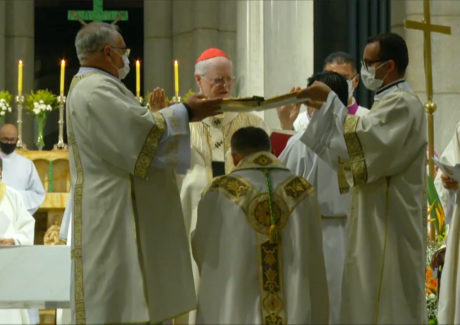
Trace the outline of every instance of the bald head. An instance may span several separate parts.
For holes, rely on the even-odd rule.
[[[0,148],[3,153],[8,154],[12,153],[15,150],[17,141],[18,141],[18,131],[15,125],[8,123],[3,125],[0,129]]]
[[[14,141],[15,142],[17,141],[18,135],[18,131],[15,125],[9,123],[5,123],[0,129],[0,141],[6,140],[10,140],[8,142]]]

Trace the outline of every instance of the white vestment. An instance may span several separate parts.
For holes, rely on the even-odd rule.
[[[439,296],[438,315],[439,324],[456,324],[460,323],[460,273],[459,275],[460,266],[460,196],[457,191],[451,191],[453,195],[450,198],[453,202],[455,206],[453,210],[453,217],[449,229],[447,240],[446,249],[445,262],[441,278],[441,284]],[[460,123],[457,125],[456,132],[440,157],[440,161],[446,164],[454,166],[460,162]]]
[[[267,152],[259,152],[244,158],[230,174],[216,178],[205,193],[199,204],[197,226],[192,239],[193,254],[200,271],[200,284],[198,294],[197,324],[326,324],[328,319],[328,308],[327,285],[323,258],[320,219],[314,188],[305,179],[293,175],[274,156]],[[270,243],[269,229],[273,224],[270,217],[270,203],[266,176],[263,171],[268,171],[271,184],[272,209],[275,222],[281,238],[280,244]]]
[[[311,150],[301,141],[302,133],[298,132],[290,138],[285,148],[279,158],[293,173],[306,179],[316,190],[321,215],[322,225],[323,249],[329,292],[329,323],[332,324],[340,323],[341,293],[342,286],[343,266],[345,257],[346,239],[346,219],[349,212],[350,195],[347,193],[341,194],[339,190],[336,171]],[[355,114],[359,116],[367,114],[368,110],[363,108],[360,112],[359,108]]]
[[[190,236],[191,232],[195,229],[197,217],[197,209],[202,193],[211,182],[213,177],[212,162],[223,162],[226,174],[234,167],[231,155],[230,141],[232,136],[238,129],[249,126],[259,127],[264,129],[269,132],[268,128],[262,119],[256,115],[251,113],[243,113],[225,112],[223,115],[205,118],[203,121],[199,122],[190,123],[191,141],[191,165],[185,176],[179,176],[181,202],[182,206],[187,234]],[[176,321],[181,324],[194,324],[195,312],[193,312],[189,315],[185,315]],[[199,277],[195,262],[193,260],[193,268],[195,287],[196,289],[199,283]]]
[[[195,308],[196,303],[191,266],[191,260],[175,176],[174,166],[182,164],[184,168],[189,161],[190,146],[187,111],[182,104],[172,106],[157,113],[152,113],[140,105],[134,95],[116,78],[101,70],[82,67],[72,82],[66,104],[73,200],[72,225],[72,266],[71,301],[73,322],[94,324],[121,323],[156,323]]]
[[[33,162],[14,151],[10,154],[7,155],[0,151],[0,155],[3,161],[3,166],[2,181],[7,185],[13,188],[20,193],[27,209],[33,215],[43,202],[45,198],[46,193]]]
[[[0,238],[13,238],[15,242],[15,245],[33,245],[34,237],[34,230],[35,220],[27,210],[24,204],[20,193],[0,182]],[[29,324],[30,322],[28,311],[25,309],[0,309],[0,324]],[[8,279],[0,278],[0,290],[2,290],[2,281],[8,281]],[[21,290],[21,285],[19,282],[17,285],[18,290]]]
[[[338,183],[342,192],[347,190],[349,183],[353,188],[350,216],[347,225],[347,245],[342,290],[341,323],[358,324],[419,324],[426,323],[425,282],[425,230],[426,200],[425,196],[426,126],[424,107],[405,81],[401,80],[386,87],[376,94],[373,107],[367,115],[360,117],[349,115],[335,93],[331,92],[322,108],[315,113],[301,140],[338,171]]]

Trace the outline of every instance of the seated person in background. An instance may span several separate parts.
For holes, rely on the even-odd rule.
[[[34,229],[35,221],[31,214],[26,210],[20,194],[0,181],[0,246],[27,245],[33,245],[34,237]],[[28,311],[24,309],[0,309],[0,324],[30,324]],[[0,290],[9,279],[0,278]],[[0,158],[0,175],[2,168],[2,161]],[[17,287],[20,291],[20,285],[18,282]]]
[[[304,178],[316,189],[321,216],[322,224],[323,251],[326,269],[329,293],[329,320],[330,324],[339,323],[341,300],[343,268],[345,257],[346,234],[345,230],[349,209],[350,193],[340,194],[337,172],[301,141],[302,132],[298,132],[290,138],[285,148],[279,157],[280,161],[288,167],[292,173]],[[345,78],[334,72],[319,72],[308,79],[308,87],[315,81],[321,81],[328,85],[338,96],[344,105],[347,103],[347,84]],[[315,110],[309,106],[308,110],[309,116],[313,114]]]
[[[18,140],[18,131],[15,125],[6,123],[0,128],[0,155],[3,160],[3,182],[20,193],[27,209],[33,215],[43,202],[46,194],[36,169],[32,161],[22,156],[15,152],[16,145]]]
[[[192,238],[192,250],[200,272],[201,281],[198,292],[197,324],[261,324],[265,323],[294,324],[326,324],[328,320],[328,295],[322,248],[321,229],[315,190],[305,179],[294,175],[270,152],[270,140],[262,128],[246,127],[234,132],[231,141],[231,154],[236,168],[229,174],[214,179],[199,204],[197,226]]]

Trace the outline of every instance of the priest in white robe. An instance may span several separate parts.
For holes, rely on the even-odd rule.
[[[343,268],[346,244],[346,223],[349,210],[350,197],[348,193],[340,194],[337,172],[304,144],[301,140],[303,133],[299,132],[292,136],[289,140],[286,147],[278,159],[295,174],[304,178],[316,189],[321,216],[322,224],[323,249],[329,293],[329,324],[340,324],[341,295]],[[328,71],[317,73],[308,79],[308,86],[315,81],[322,81],[336,93],[343,104],[347,104],[348,96],[347,81],[340,74]],[[368,109],[355,112],[357,116],[367,113]],[[316,109],[309,107],[307,112],[312,115]]]
[[[184,170],[188,167],[190,148],[188,123],[216,113],[221,103],[220,99],[204,100],[202,96],[193,96],[184,103],[167,108],[158,113],[153,113],[143,107],[121,81],[129,71],[129,50],[115,25],[104,23],[89,23],[77,33],[75,44],[81,68],[72,81],[66,104],[73,201],[72,226],[72,270],[71,293],[72,321],[77,324],[146,323],[157,323],[195,308],[196,300],[191,269],[191,261],[175,177],[175,168]]]
[[[7,185],[13,188],[21,194],[25,205],[28,211],[32,214],[36,212],[45,199],[46,193],[33,162],[19,154],[15,150],[18,139],[18,129],[12,124],[7,123],[2,126],[0,130],[0,155],[3,160],[3,182]]]
[[[35,220],[27,210],[23,202],[21,194],[0,181],[0,246],[25,245],[33,245]],[[0,309],[0,324],[30,324],[30,320],[28,310],[24,309]],[[9,280],[1,277],[0,284],[0,291],[2,286],[3,281]],[[21,290],[21,283],[17,283],[18,290]],[[0,161],[0,175],[1,173],[1,159]]]
[[[308,98],[309,103],[319,109],[313,116],[301,140],[311,149],[338,171],[340,189],[344,192],[349,184],[353,188],[350,214],[347,226],[347,245],[344,269],[342,292],[341,322],[347,324],[422,324],[427,322],[425,296],[425,255],[426,229],[424,220],[426,213],[425,180],[426,121],[423,106],[403,78],[408,62],[407,45],[398,34],[386,33],[370,39],[364,50],[361,76],[366,87],[376,92],[373,107],[367,115],[360,117],[347,114],[347,109],[329,87],[322,83],[315,83],[299,93],[299,97]]]
[[[247,127],[239,130],[233,135],[231,143],[232,155],[236,168],[229,174],[214,179],[199,204],[197,226],[192,239],[193,254],[200,271],[200,282],[198,297],[197,324],[326,324],[328,320],[328,306],[327,287],[322,250],[320,218],[314,189],[306,180],[291,173],[270,152],[270,140],[262,128]]]
[[[444,267],[442,271],[441,284],[439,295],[438,316],[439,324],[456,324],[460,323],[460,278],[459,274],[460,262],[460,205],[459,186],[458,182],[444,174],[444,184],[449,190],[449,204],[454,205],[450,210],[452,215],[447,240]],[[456,128],[456,132],[448,144],[441,156],[440,161],[448,165],[454,166],[460,162],[460,122]],[[450,216],[446,215],[446,220]]]

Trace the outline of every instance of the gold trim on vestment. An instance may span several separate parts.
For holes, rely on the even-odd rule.
[[[142,148],[138,156],[135,166],[134,171],[134,175],[143,178],[145,178],[148,170],[150,167],[159,143],[161,138],[166,130],[166,122],[162,114],[158,113],[152,113],[155,123],[150,130],[145,140]]]
[[[340,195],[341,194],[349,193],[350,187],[346,178],[346,170],[350,171],[350,168],[348,163],[339,158],[338,165],[337,175],[338,177],[338,183]]]
[[[350,166],[353,177],[354,186],[366,184],[367,180],[367,169],[363,151],[358,135],[356,133],[357,126],[359,121],[359,117],[354,115],[347,115],[345,119],[344,128],[344,137],[347,148],[350,160],[349,161]]]
[[[0,202],[2,201],[6,193],[6,185],[2,182],[0,182]]]
[[[267,325],[278,325],[287,324],[284,291],[282,267],[282,252],[280,243],[271,243],[269,239],[259,245],[260,271],[260,281],[261,299],[260,301],[263,323]]]
[[[77,324],[86,324],[86,316],[84,292],[83,271],[82,230],[82,204],[83,194],[84,172],[82,167],[80,154],[73,130],[70,113],[68,112],[67,116],[68,134],[68,138],[69,148],[72,154],[77,174],[76,180],[74,185],[73,232],[72,243],[73,241],[72,257],[74,261],[75,269],[75,284],[74,288],[75,292],[75,320]],[[69,90],[68,99],[74,87],[80,80],[95,73],[89,73],[84,75],[74,77]]]

